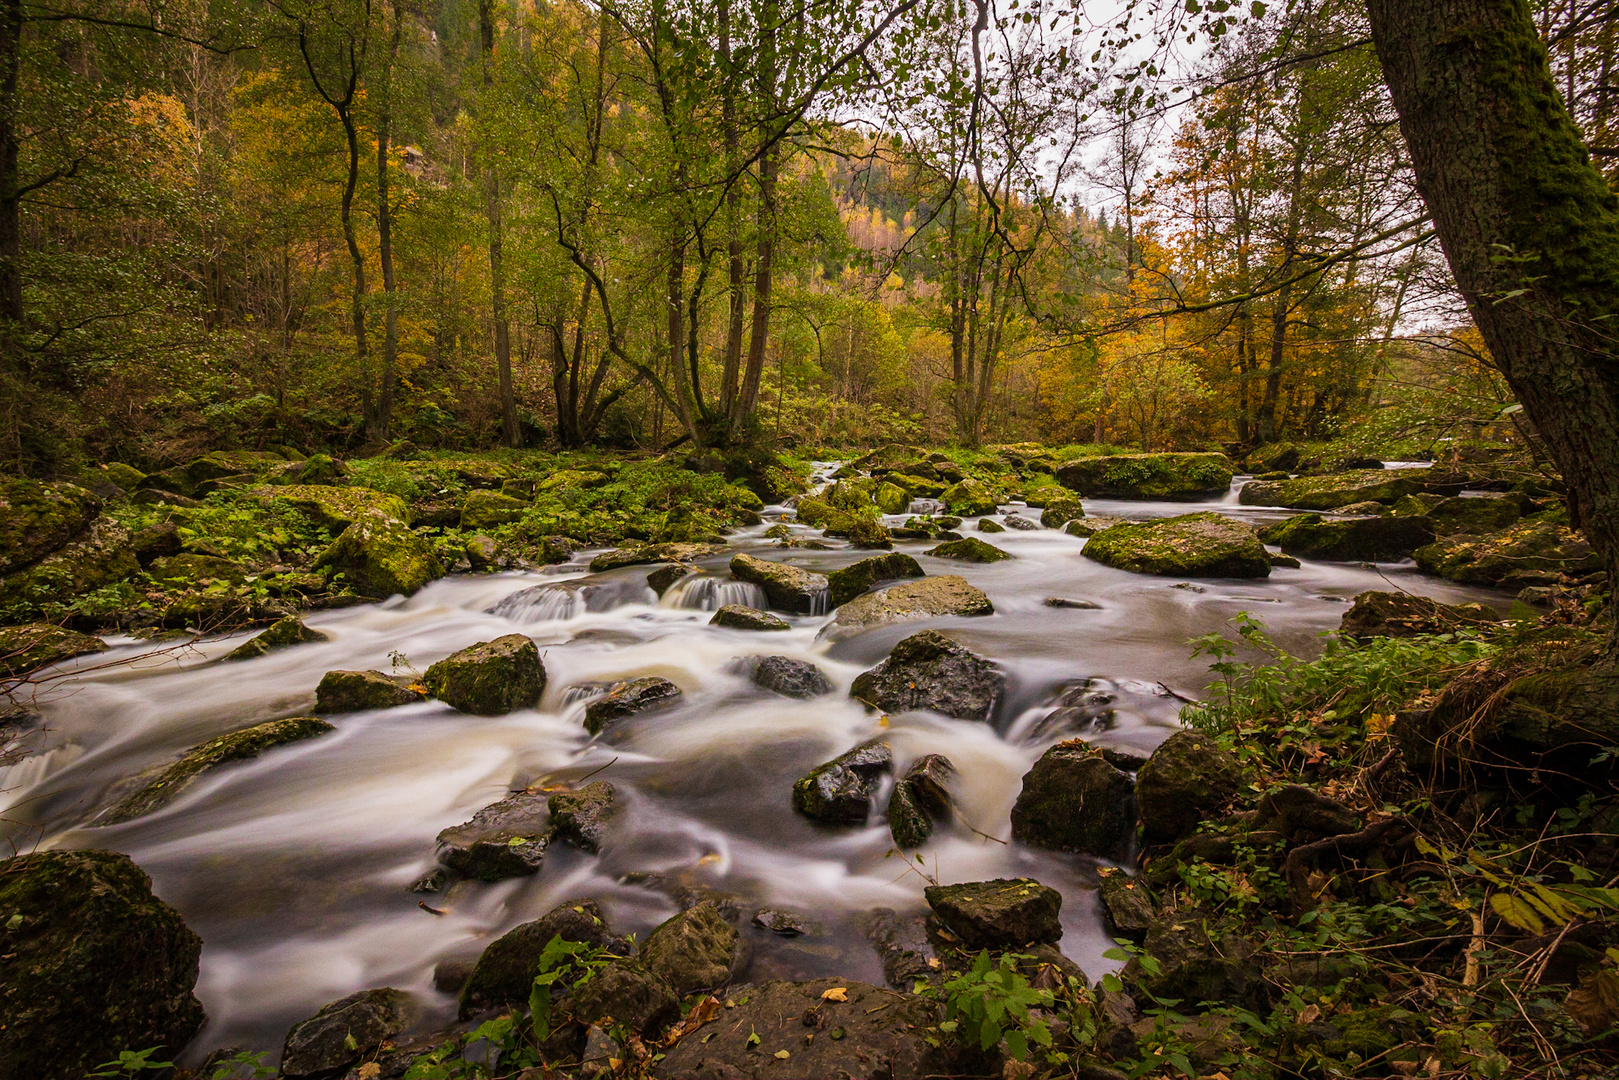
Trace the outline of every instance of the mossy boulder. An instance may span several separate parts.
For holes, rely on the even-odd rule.
[[[1525,505],[1529,500],[1517,493],[1492,494],[1441,498],[1431,506],[1427,514],[1439,535],[1491,533],[1511,526],[1523,516]]]
[[[1252,473],[1290,472],[1298,468],[1303,458],[1303,448],[1293,443],[1285,443],[1264,444],[1250,452],[1247,459],[1247,467]]]
[[[581,1023],[594,1024],[607,1018],[645,1036],[656,1036],[666,1027],[680,1018],[680,998],[666,983],[636,960],[620,959],[606,965],[578,990],[575,999],[575,1016]]]
[[[1237,760],[1202,733],[1189,730],[1176,731],[1157,748],[1136,776],[1136,796],[1143,837],[1150,844],[1169,844],[1195,831],[1204,821],[1217,817],[1238,789],[1242,770]]]
[[[710,621],[710,625],[731,629],[755,632],[787,631],[791,629],[791,625],[784,620],[767,612],[739,604],[726,604],[717,609]]]
[[[989,563],[1014,558],[1010,553],[975,537],[968,537],[958,540],[948,541],[925,552],[929,557],[944,558],[976,563]]]
[[[592,489],[602,487],[611,482],[611,478],[603,472],[592,470],[559,470],[550,474],[536,485],[536,492],[547,492],[570,489]]]
[[[482,642],[457,652],[430,666],[422,681],[428,693],[461,712],[485,716],[503,715],[517,709],[533,708],[537,705],[546,686],[546,673],[534,642],[523,634],[509,634],[488,642]]]
[[[926,887],[924,894],[936,924],[951,934],[966,949],[1004,951],[1059,941],[1063,933],[1059,917],[1062,901],[1061,893],[1032,879],[1015,878]]]
[[[315,561],[315,568],[341,573],[349,585],[361,596],[382,600],[396,594],[410,595],[445,573],[444,568],[430,543],[397,518],[367,510],[359,515]]]
[[[1497,622],[1493,613],[1480,604],[1447,605],[1429,598],[1407,593],[1368,591],[1357,595],[1350,609],[1342,618],[1339,629],[1340,636],[1362,642],[1378,637],[1404,638],[1428,634],[1451,633]]]
[[[391,675],[378,671],[333,670],[326,672],[317,687],[315,712],[322,714],[342,713],[391,708],[421,701],[425,695],[413,687],[410,676]]]
[[[668,679],[659,677],[644,677],[615,684],[606,694],[590,702],[585,711],[584,726],[588,732],[594,735],[630,716],[675,704],[684,696],[679,687]]]
[[[1500,532],[1484,536],[1462,535],[1447,536],[1414,552],[1414,558],[1422,571],[1465,584],[1490,586],[1503,585],[1523,586],[1554,583],[1560,575],[1581,576],[1602,569],[1601,559],[1581,535],[1554,522],[1526,519]]]
[[[793,785],[793,805],[798,812],[815,821],[825,824],[864,825],[870,814],[879,778],[893,770],[892,749],[886,741],[874,738],[817,767]]]
[[[888,482],[884,482],[878,486],[874,497],[877,507],[886,514],[902,514],[907,512],[912,496],[907,488]]]
[[[1149,930],[1156,913],[1150,890],[1145,880],[1128,875],[1125,870],[1115,867],[1101,867],[1098,871],[1098,898],[1105,927],[1111,935],[1140,941]]]
[[[156,776],[122,799],[98,818],[97,824],[110,825],[128,821],[161,808],[180,796],[206,774],[231,763],[254,759],[277,747],[314,738],[335,730],[331,724],[313,717],[297,717],[270,721],[218,737],[191,749],[177,762],[159,772]]]
[[[926,577],[925,573],[913,557],[900,552],[863,559],[826,576],[832,606],[840,607],[884,581]]]
[[[906,463],[928,458],[928,451],[914,445],[895,443],[890,443],[869,452],[849,463],[853,468],[867,471],[892,470]]]
[[[1431,469],[1365,469],[1325,475],[1275,481],[1255,481],[1244,485],[1239,493],[1239,502],[1244,505],[1279,506],[1307,510],[1326,511],[1362,502],[1394,503],[1404,497],[1427,490]]]
[[[47,484],[32,480],[13,480],[0,484],[0,574],[7,574],[33,563],[82,535],[101,512],[103,501],[89,490],[67,483]]]
[[[335,534],[340,533],[368,514],[376,514],[408,524],[412,520],[408,505],[400,498],[367,488],[316,484],[299,484],[258,489],[253,495],[263,500],[281,499],[322,527]]]
[[[1135,825],[1134,783],[1128,775],[1108,763],[1099,752],[1081,740],[1074,739],[1051,746],[1023,777],[1021,790],[1011,812],[1012,838],[1028,845],[1115,859],[1124,853]]]
[[[205,585],[215,583],[241,585],[250,571],[241,562],[220,556],[189,552],[155,559],[148,569],[148,575],[157,580],[185,585]]]
[[[1229,490],[1234,474],[1233,463],[1222,453],[1162,453],[1118,455],[1076,459],[1060,466],[1055,473],[1057,480],[1066,488],[1088,498],[1137,499],[1195,499],[1221,496]]]
[[[888,549],[892,547],[893,535],[876,519],[864,516],[853,516],[845,523],[839,523],[839,527],[829,526],[824,530],[828,536],[846,537],[854,548],[869,549]]]
[[[146,567],[159,558],[181,554],[183,547],[183,540],[177,521],[168,519],[141,530],[132,537],[131,546],[140,566]]]
[[[884,662],[855,678],[850,694],[888,712],[923,709],[961,720],[986,721],[1007,687],[1004,674],[992,663],[935,630],[925,630],[901,640]]]
[[[1254,942],[1228,929],[1208,913],[1190,911],[1155,919],[1145,936],[1142,951],[1154,961],[1150,971],[1138,961],[1132,961],[1120,975],[1129,983],[1136,984],[1154,997],[1248,1007],[1261,1007],[1268,993],[1264,979],[1264,960]]]
[[[406,992],[391,988],[375,988],[361,991],[329,1004],[290,1030],[283,1050],[280,1073],[287,1080],[319,1080],[340,1075],[366,1058],[374,1057],[379,1049],[410,1026],[418,1011],[412,998]]]
[[[688,563],[672,563],[659,567],[647,574],[647,586],[661,597],[674,585],[697,571],[696,567]]]
[[[607,825],[617,808],[617,794],[613,784],[603,781],[595,781],[575,791],[553,793],[548,801],[553,839],[567,843],[587,853],[598,853],[605,835]]]
[[[129,465],[121,462],[109,462],[102,467],[103,474],[107,480],[127,492],[134,492],[147,474]]]
[[[835,509],[858,515],[873,514],[877,508],[873,496],[878,484],[868,478],[848,477],[831,485],[821,493],[821,500]]]
[[[903,513],[908,508],[909,500],[917,498],[938,498],[951,485],[937,477],[937,473],[929,466],[922,466],[928,468],[928,475],[913,470],[889,473],[884,478],[884,484],[878,489],[881,493],[882,487],[893,486],[901,488],[907,498],[906,508],[887,513]]]
[[[150,879],[125,855],[107,851],[39,851],[0,862],[0,1017],[0,1075],[17,1080],[79,1080],[126,1049],[161,1048],[158,1059],[172,1059],[194,1037],[204,1022],[203,1006],[193,994],[202,943],[173,908],[152,894]]]
[[[133,551],[130,531],[118,522],[103,517],[95,520],[84,535],[27,567],[0,579],[0,605],[17,603],[37,605],[56,602],[123,580],[138,572],[140,568]]]
[[[613,943],[613,938],[605,917],[595,899],[579,899],[560,905],[539,918],[513,928],[484,949],[460,993],[459,1011],[463,1019],[485,1009],[527,1004],[536,975],[541,974],[540,960],[548,943],[554,938],[601,948]]]
[[[748,657],[745,664],[750,681],[761,688],[786,697],[806,699],[831,693],[834,687],[827,675],[812,663],[784,656]]]
[[[551,837],[549,801],[545,793],[522,791],[481,809],[466,823],[445,829],[437,835],[439,862],[468,878],[489,881],[532,875],[540,870]]]
[[[1285,553],[1297,557],[1331,561],[1384,562],[1408,558],[1417,548],[1433,542],[1435,534],[1433,523],[1425,516],[1375,517],[1328,521],[1319,514],[1304,514],[1295,516],[1261,530],[1258,535],[1263,543],[1279,545]]]
[[[102,639],[49,623],[32,623],[0,628],[0,677],[13,678],[22,676],[38,669],[78,656],[104,651],[108,648]]]
[[[519,499],[491,491],[471,491],[463,500],[460,513],[459,524],[463,530],[487,529],[521,520],[528,507],[527,503]]]
[[[652,930],[639,950],[638,960],[682,997],[698,990],[717,988],[728,982],[738,960],[738,934],[712,901],[703,901],[674,916]]]
[[[637,545],[604,553],[593,558],[589,567],[592,572],[598,573],[633,565],[648,565],[665,562],[690,564],[723,552],[726,548],[724,544],[675,542]]]
[[[275,650],[301,644],[329,641],[327,634],[311,629],[295,616],[288,616],[279,620],[257,635],[240,645],[226,656],[226,660],[240,660],[256,658]]]
[[[850,631],[887,623],[948,616],[979,616],[993,614],[994,608],[987,595],[958,575],[939,575],[901,583],[885,589],[865,593],[839,607],[831,628],[843,631]]]
[[[945,490],[940,497],[951,513],[966,516],[977,516],[996,513],[998,501],[992,491],[979,481],[969,478],[953,485]]]
[[[1089,537],[1082,554],[1102,564],[1131,572],[1180,577],[1264,578],[1272,570],[1269,558],[1253,527],[1215,512],[1202,512],[1164,519],[1116,524]]]
[[[802,614],[814,614],[825,609],[829,588],[828,579],[823,575],[785,564],[763,560],[744,552],[732,557],[729,566],[732,574],[739,580],[757,585],[764,591],[771,606],[780,610]]]
[[[1040,517],[1041,524],[1049,528],[1061,528],[1071,521],[1085,518],[1085,511],[1080,500],[1068,497],[1065,491],[1063,497],[1054,497],[1045,501]]]
[[[957,772],[952,762],[942,754],[927,754],[915,760],[896,784],[886,811],[886,817],[895,845],[902,850],[918,848],[931,836],[938,824],[950,821],[953,814],[953,799],[949,789]]]

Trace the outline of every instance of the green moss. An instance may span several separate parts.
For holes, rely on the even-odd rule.
[[[81,655],[103,651],[108,647],[100,639],[48,623],[34,623],[18,626],[0,627],[0,675],[7,677],[20,676],[39,668]]]
[[[1270,558],[1251,527],[1211,511],[1152,521],[1120,523],[1099,531],[1088,539],[1082,554],[1105,565],[1138,573],[1185,577],[1224,577],[1261,578],[1270,575]]]
[[[864,559],[832,573],[827,578],[832,607],[840,607],[883,581],[925,577],[924,572],[914,558],[905,554],[896,553]]]
[[[546,674],[534,642],[522,634],[510,634],[460,651],[432,665],[425,674],[423,682],[429,693],[462,712],[485,716],[502,715],[521,708],[531,708],[537,705],[546,683]]]
[[[240,660],[256,658],[274,650],[300,644],[327,641],[327,635],[310,629],[295,616],[288,616],[279,620],[261,633],[239,646],[226,656],[225,660]]]
[[[380,599],[396,594],[410,595],[429,582],[443,575],[444,569],[433,549],[424,538],[414,533],[401,521],[373,512],[365,512],[316,559],[315,568],[329,568],[341,575],[359,595]]]
[[[464,530],[481,530],[520,521],[528,508],[528,504],[522,500],[491,491],[477,490],[469,493],[462,504],[460,512],[460,527]]]
[[[340,533],[369,512],[408,523],[410,519],[409,509],[401,498],[362,487],[340,487],[320,485],[290,485],[256,489],[253,494],[259,498],[281,500],[332,533]]]
[[[1063,486],[1085,497],[1116,498],[1181,499],[1219,496],[1229,490],[1234,473],[1233,465],[1223,453],[1166,453],[1117,455],[1077,459],[1059,467],[1055,475]]]
[[[1014,558],[1010,553],[975,537],[967,537],[962,539],[943,543],[929,550],[925,554],[931,557],[946,558],[977,563],[989,563]]]
[[[14,480],[0,485],[0,574],[10,573],[42,558],[83,534],[101,511],[102,501],[89,491],[70,484],[45,484],[31,480]]]
[[[1414,469],[1394,470],[1371,469],[1277,481],[1255,481],[1244,485],[1239,494],[1239,502],[1245,505],[1278,506],[1308,510],[1325,511],[1365,501],[1391,503],[1424,490],[1427,470]]]

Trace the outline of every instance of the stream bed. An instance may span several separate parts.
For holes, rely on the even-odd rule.
[[[920,910],[924,885],[1027,875],[1062,891],[1063,950],[1094,978],[1114,967],[1094,900],[1095,861],[1010,845],[1009,815],[1024,773],[1052,742],[1080,734],[1097,744],[1151,750],[1175,729],[1182,699],[1199,696],[1209,677],[1186,643],[1248,610],[1292,653],[1314,655],[1359,591],[1399,588],[1452,603],[1473,600],[1504,607],[1505,596],[1418,575],[1411,563],[1376,566],[1308,562],[1258,581],[1160,579],[1111,569],[1081,557],[1084,541],[1052,529],[1000,532],[987,539],[1016,558],[985,566],[923,556],[932,542],[895,542],[930,574],[960,573],[992,598],[995,615],[901,623],[834,640],[820,634],[831,615],[789,616],[790,632],[743,632],[706,625],[720,603],[763,601],[724,569],[736,550],[825,572],[874,554],[830,541],[833,550],[783,549],[761,535],[786,512],[771,506],[762,524],[732,535],[732,548],[659,599],[645,583],[648,566],[589,574],[590,551],[546,572],[450,576],[408,598],[307,614],[306,623],[331,639],[228,665],[217,662],[249,633],[156,652],[152,644],[109,638],[114,650],[76,662],[85,672],[49,682],[37,706],[47,722],[34,754],[0,773],[0,828],[10,850],[105,847],[130,854],[205,942],[197,991],[210,1020],[187,1057],[224,1045],[278,1053],[288,1028],[326,1003],[366,987],[393,986],[420,996],[431,1024],[452,1018],[455,999],[432,988],[435,964],[475,957],[493,938],[571,898],[596,897],[617,931],[643,935],[678,909],[671,892],[705,888],[802,915],[810,932],[789,939],[746,924],[747,981],[832,975],[883,983],[882,967],[859,926],[869,909]],[[213,773],[162,810],[117,826],[87,825],[141,773],[206,740],[271,718],[308,713],[321,675],[332,669],[418,670],[465,646],[518,631],[536,640],[549,678],[540,708],[489,719],[461,714],[438,702],[331,717],[337,731]],[[599,857],[553,844],[538,875],[422,897],[408,887],[434,867],[435,835],[519,787],[571,783],[593,773],[617,786],[621,807]],[[956,765],[957,824],[939,830],[917,861],[896,855],[880,812],[866,828],[824,829],[792,811],[791,784],[814,766],[879,733],[894,745],[896,773],[921,754],[943,753]],[[851,681],[922,627],[940,628],[1005,669],[1009,687],[989,724],[909,712],[883,720],[847,696]],[[633,718],[592,739],[581,723],[592,685],[649,674],[669,678],[685,692],[675,707]],[[737,659],[780,654],[817,663],[834,682],[834,694],[801,702],[753,686]],[[1289,512],[1237,506],[1234,495],[1210,504],[1086,500],[1087,514],[1145,519],[1210,509],[1260,523]],[[1085,731],[1041,724],[1061,692],[1088,679],[1113,702]],[[1097,609],[1047,607],[1047,597],[1091,601]],[[509,601],[534,585],[576,583]]]

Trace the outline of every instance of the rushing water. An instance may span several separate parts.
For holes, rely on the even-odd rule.
[[[199,990],[210,1020],[191,1054],[226,1045],[278,1051],[287,1028],[325,1003],[368,986],[410,989],[446,1020],[454,1002],[431,987],[437,962],[474,957],[492,938],[570,898],[596,896],[619,931],[643,933],[678,909],[641,875],[737,895],[748,905],[790,908],[813,921],[812,933],[788,940],[749,926],[747,980],[837,974],[881,983],[882,971],[856,923],[869,908],[920,909],[925,873],[946,882],[1028,874],[1064,893],[1062,949],[1095,977],[1111,966],[1093,895],[1094,861],[1009,846],[1009,813],[1023,774],[1051,742],[1080,733],[1100,744],[1151,750],[1174,729],[1181,696],[1198,695],[1208,677],[1185,643],[1246,610],[1260,616],[1283,646],[1308,654],[1360,590],[1397,587],[1451,601],[1504,598],[1417,575],[1411,565],[1306,564],[1259,581],[1179,581],[1118,572],[1080,557],[1084,541],[1050,529],[993,535],[1016,559],[982,567],[921,556],[930,543],[898,543],[931,573],[961,573],[993,598],[995,616],[887,626],[834,641],[819,635],[829,616],[789,616],[790,632],[751,633],[708,627],[709,611],[729,602],[763,604],[757,588],[728,580],[724,554],[659,600],[645,582],[648,566],[590,576],[587,553],[554,572],[448,577],[403,600],[308,614],[307,622],[331,639],[224,666],[216,662],[248,635],[239,634],[160,654],[132,640],[79,664],[86,672],[51,682],[39,706],[48,723],[38,752],[0,776],[1,825],[13,848],[100,847],[128,852],[205,941]],[[493,719],[461,715],[435,702],[334,718],[338,731],[214,773],[165,809],[113,828],[86,825],[139,773],[202,741],[263,720],[308,712],[319,679],[328,669],[389,669],[396,656],[418,670],[462,647],[516,630],[538,642],[550,680],[540,708]],[[426,899],[444,914],[423,910],[407,887],[434,865],[434,835],[518,787],[575,780],[597,771],[617,786],[623,806],[599,858],[554,845],[537,877],[468,885]],[[892,741],[899,768],[923,753],[944,753],[957,765],[959,824],[937,833],[917,870],[895,856],[880,814],[866,829],[821,829],[792,812],[790,784],[814,765],[879,732]],[[846,696],[851,680],[924,624],[938,626],[1004,667],[1010,688],[991,724],[912,713],[882,721]],[[644,674],[668,677],[685,691],[678,707],[635,718],[592,740],[580,722],[592,686]],[[815,662],[833,678],[835,694],[806,702],[776,697],[752,686],[736,661],[746,655],[783,654]],[[845,548],[781,550],[760,535],[783,511],[772,507],[764,524],[733,536],[735,548],[825,572],[872,554]],[[1209,509],[1260,522],[1286,512],[1237,506],[1234,495],[1210,504],[1086,500],[1089,514],[1142,518]],[[1059,692],[1089,678],[1113,702],[1087,731],[1042,724]],[[1098,609],[1048,608],[1046,597],[1092,601]]]

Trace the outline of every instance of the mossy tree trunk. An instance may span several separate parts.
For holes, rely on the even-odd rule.
[[[1534,424],[1565,478],[1572,515],[1618,582],[1619,572],[1619,201],[1593,164],[1551,76],[1548,59],[1525,0],[1367,0],[1373,36],[1421,190],[1450,264],[1494,361]]]

